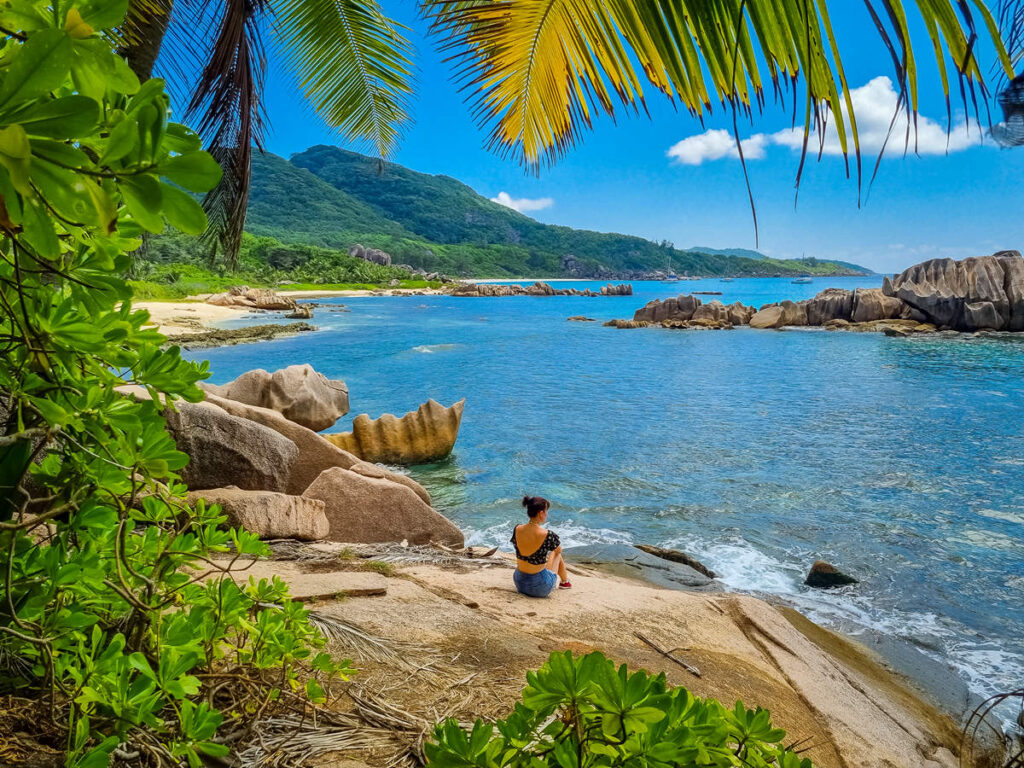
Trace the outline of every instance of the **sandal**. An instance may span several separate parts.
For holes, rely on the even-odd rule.
[[[567,581],[563,582],[561,582],[558,586],[559,589],[568,589],[572,587],[572,586],[571,582]]]

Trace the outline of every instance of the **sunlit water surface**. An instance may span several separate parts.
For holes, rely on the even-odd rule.
[[[353,412],[335,428],[343,431],[356,413],[405,413],[431,397],[447,404],[465,396],[466,409],[454,455],[442,464],[411,469],[445,513],[467,532],[469,543],[507,546],[509,528],[523,515],[519,502],[524,493],[543,495],[553,501],[551,524],[568,544],[602,540],[660,544],[687,550],[709,564],[731,589],[780,595],[816,619],[853,633],[866,626],[903,638],[954,666],[978,693],[1019,686],[1024,667],[1024,338],[888,338],[883,335],[800,330],[775,332],[740,329],[729,331],[616,330],[594,323],[566,322],[568,316],[627,317],[648,300],[694,290],[722,290],[721,301],[755,304],[808,297],[825,287],[878,286],[879,278],[838,278],[801,286],[779,279],[634,284],[634,297],[458,299],[444,296],[321,300],[314,320],[320,331],[288,339],[191,353],[211,361],[214,382],[223,383],[252,368],[274,369],[305,361],[349,385]],[[859,585],[828,593],[801,586],[809,564],[821,557],[861,579]],[[598,288],[598,282],[557,285]]]

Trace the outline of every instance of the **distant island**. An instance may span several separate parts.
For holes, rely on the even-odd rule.
[[[666,241],[658,243],[636,236],[580,230],[540,222],[492,201],[451,177],[427,174],[336,147],[314,146],[288,160],[270,153],[254,156],[252,184],[241,263],[243,274],[281,280],[337,282],[324,277],[324,264],[352,270],[351,251],[361,245],[360,253],[373,252],[376,265],[399,268],[386,276],[387,280],[441,275],[482,278],[568,278],[610,280],[661,279],[670,275],[750,277],[866,275],[872,271],[856,264],[815,258],[778,260],[747,249],[677,248]],[[197,268],[208,262],[194,239],[171,236],[154,239],[147,257],[153,265],[190,264]],[[295,272],[314,260],[319,268],[304,276]]]

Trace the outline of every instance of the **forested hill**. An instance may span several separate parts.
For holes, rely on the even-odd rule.
[[[253,157],[253,181],[246,229],[256,236],[271,236],[281,241],[345,249],[356,243],[381,249],[392,255],[393,263],[461,276],[628,277],[658,270],[694,275],[735,275],[862,274],[870,271],[859,267],[816,259],[783,261],[675,248],[633,236],[587,231],[540,223],[507,207],[496,204],[453,178],[416,172],[401,166],[333,147],[315,146],[286,160],[270,153]]]

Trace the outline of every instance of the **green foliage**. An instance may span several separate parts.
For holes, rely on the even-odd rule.
[[[811,768],[811,761],[782,746],[785,731],[772,727],[767,710],[746,708],[740,701],[730,710],[713,699],[699,699],[682,687],[668,687],[664,675],[651,676],[643,670],[630,673],[624,664],[617,669],[611,661],[598,652],[575,658],[567,652],[553,654],[539,671],[528,673],[522,699],[510,716],[493,724],[478,720],[468,732],[452,719],[435,727],[433,740],[424,745],[429,767],[438,768],[502,768],[506,766],[578,768],[630,766],[652,768],[675,768],[685,766]]]
[[[817,264],[744,257],[701,249],[682,250],[633,236],[593,232],[545,224],[490,201],[454,179],[415,172],[391,162],[382,169],[375,159],[333,147],[316,146],[294,156],[290,162],[269,154],[253,157],[253,182],[246,226],[252,234],[343,250],[357,242],[388,252],[395,263],[447,274],[482,277],[566,277],[563,256],[573,255],[588,276],[601,277],[601,268],[615,272],[673,270],[679,274],[752,276],[867,273],[863,268],[821,260]]]
[[[126,10],[123,0],[50,3],[43,0],[11,0],[0,9],[0,26],[6,34],[0,59],[0,545],[6,567],[0,570],[0,693],[36,700],[40,730],[57,728],[70,766],[103,767],[118,744],[142,753],[149,764],[199,765],[203,757],[228,754],[222,731],[272,706],[302,707],[323,697],[322,681],[348,670],[317,650],[324,642],[279,580],[237,585],[212,558],[218,555],[254,556],[266,553],[265,545],[244,531],[224,530],[218,509],[189,505],[177,474],[188,460],[169,436],[159,404],[202,399],[197,382],[209,375],[205,365],[187,362],[154,331],[144,329],[148,314],[132,310],[132,293],[123,278],[144,232],[161,232],[168,223],[183,232],[201,232],[207,220],[191,194],[213,188],[221,174],[193,131],[168,120],[168,100],[161,80],[140,83],[97,30],[118,26]],[[124,385],[136,385],[135,396],[124,394]]]

